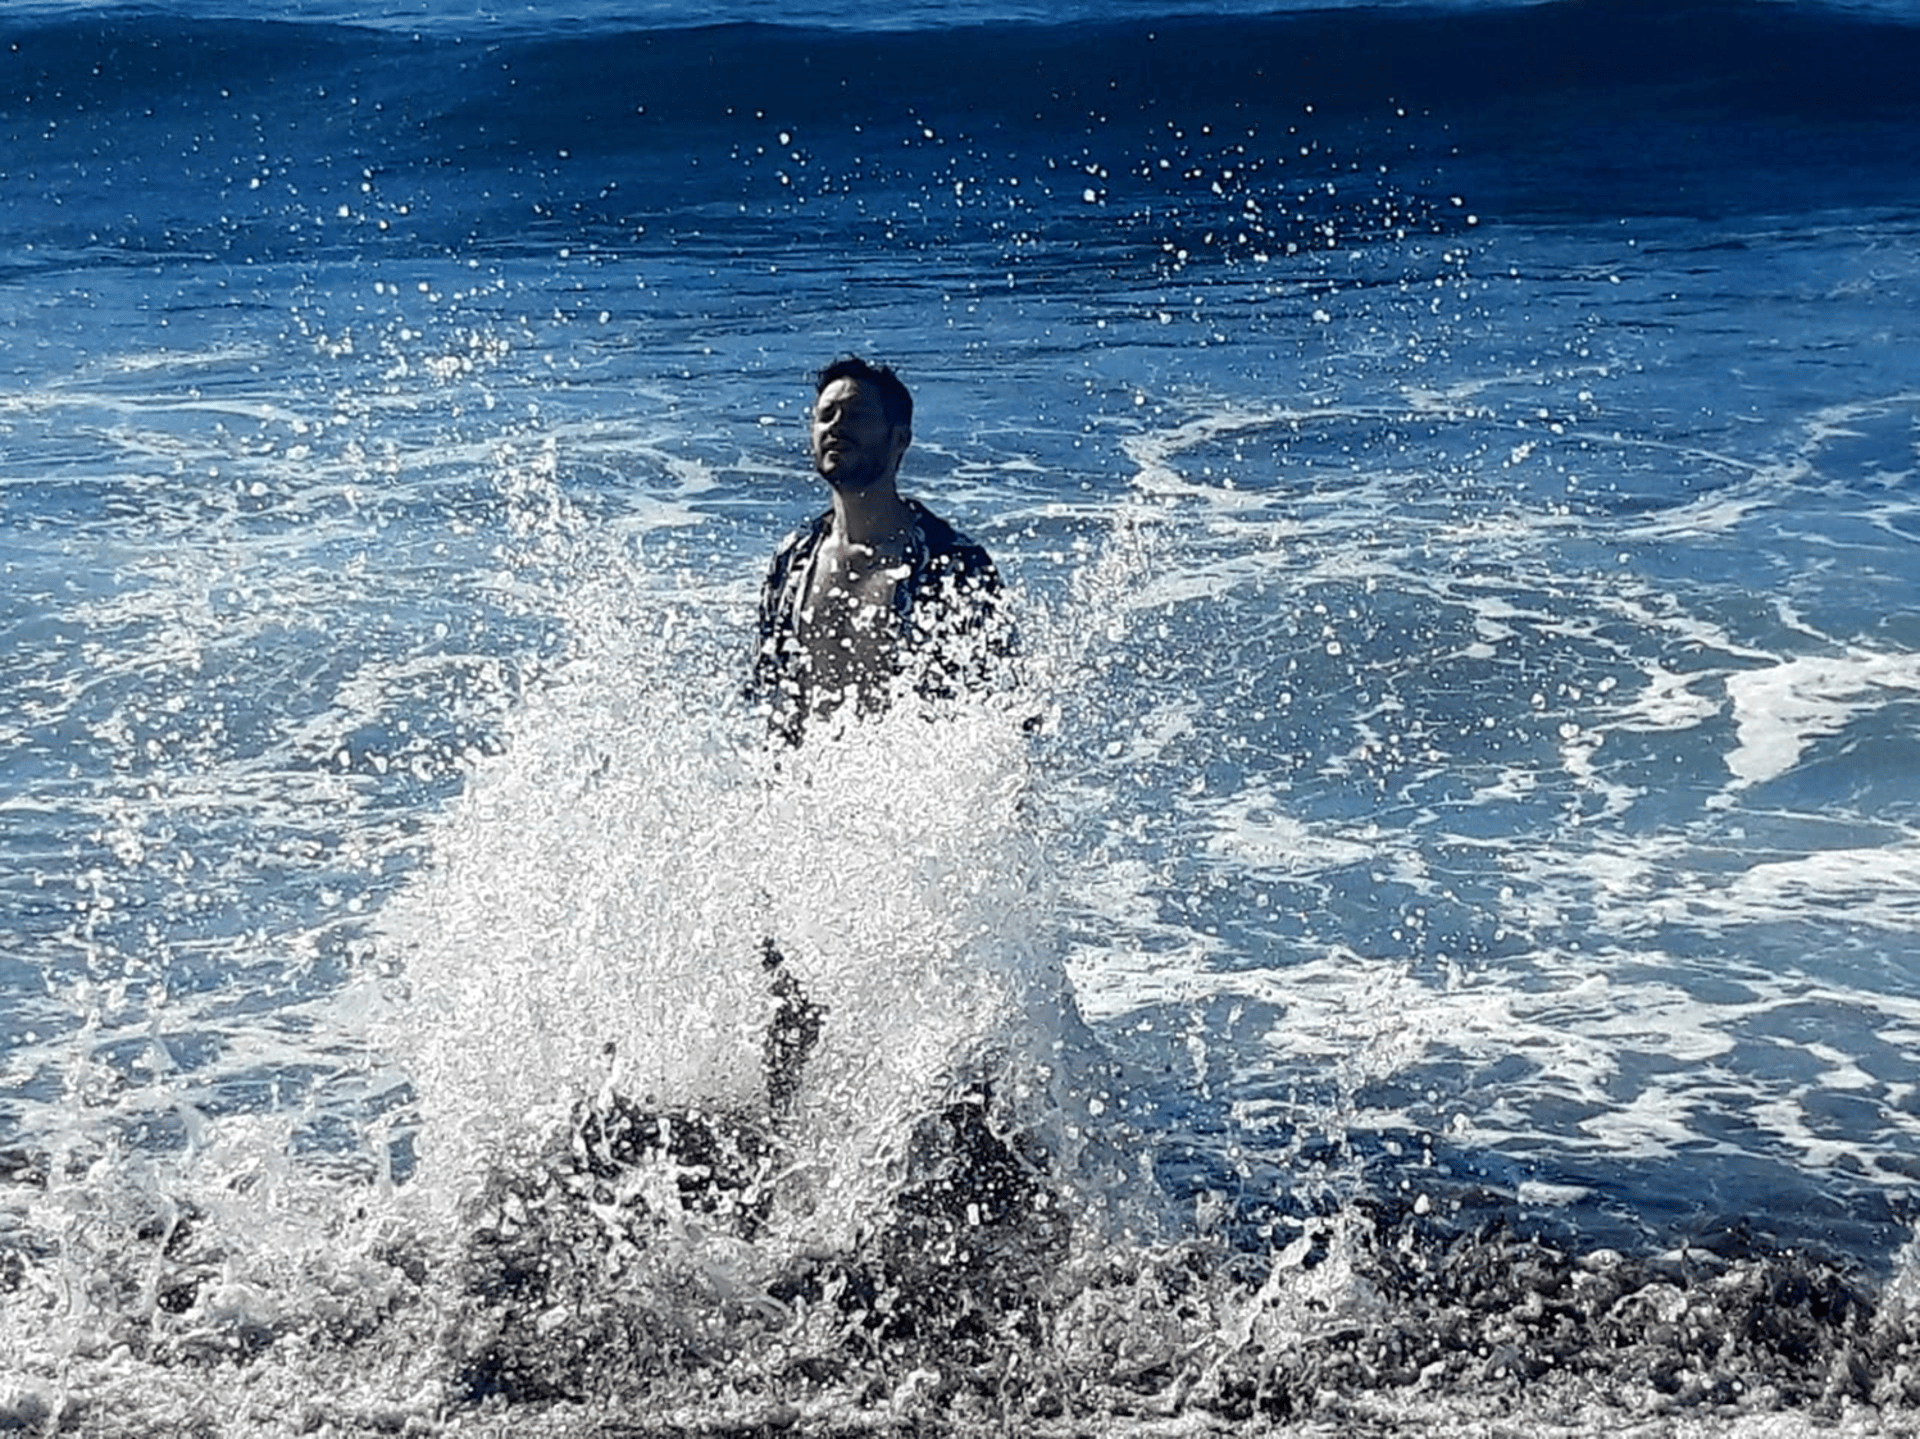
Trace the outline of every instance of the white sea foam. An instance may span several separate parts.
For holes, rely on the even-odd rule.
[[[1856,715],[1877,709],[1894,696],[1920,696],[1920,655],[1855,652],[1843,655],[1797,657],[1760,669],[1730,674],[1725,684],[1735,718],[1738,746],[1724,759],[1738,786],[1764,783],[1788,772],[1815,741],[1843,733]]]
[[[1309,827],[1285,812],[1282,797],[1251,791],[1212,804],[1209,819],[1215,831],[1207,841],[1208,849],[1231,862],[1237,870],[1249,875],[1284,875],[1301,878],[1321,870],[1368,862],[1379,853],[1379,831],[1342,832],[1338,829]]]
[[[886,1202],[916,1122],[976,1079],[982,1059],[1036,1075],[1060,1074],[1073,1005],[1048,933],[1051,891],[1022,813],[1027,761],[1017,726],[990,709],[924,722],[909,707],[770,757],[730,704],[686,683],[690,659],[648,625],[575,658],[564,682],[519,714],[507,754],[483,767],[435,840],[435,863],[382,920],[409,992],[389,1031],[420,1087],[426,1179],[467,1193],[487,1166],[559,1129],[580,1102],[606,1089],[656,1107],[764,1111],[760,1056],[772,1005],[760,959],[763,938],[778,944],[788,972],[829,1017],[787,1130],[792,1157],[768,1245],[846,1247]]]

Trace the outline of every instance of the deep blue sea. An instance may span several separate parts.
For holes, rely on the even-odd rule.
[[[71,1434],[1755,1435],[1915,1433],[1920,1407],[1920,13],[1904,0],[1570,0],[1295,5],[1282,0],[905,0],[894,5],[300,0],[0,4],[0,1428]],[[938,717],[902,710],[776,761],[741,687],[766,557],[823,500],[804,450],[812,371],[849,351],[895,365],[918,402],[902,485],[991,549],[1016,598],[1023,692]],[[763,935],[826,1013],[790,1122],[740,1208],[716,1207],[658,1154],[611,1175],[579,1167],[581,1107],[613,1095],[679,1117],[752,1111],[770,1008]],[[1023,1167],[1022,1206],[970,1200],[985,1151],[934,1142],[969,1102]]]

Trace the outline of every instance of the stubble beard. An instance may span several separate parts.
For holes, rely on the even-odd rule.
[[[826,456],[816,463],[816,470],[829,487],[840,492],[852,494],[864,493],[877,487],[884,480],[885,464],[856,455],[842,455],[829,467]]]

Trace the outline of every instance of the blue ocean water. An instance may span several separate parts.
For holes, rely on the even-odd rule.
[[[1298,1432],[1905,1432],[1914,1422],[1920,919],[1920,334],[1920,34],[1906,5],[1767,3],[839,5],[778,13],[681,5],[422,4],[0,6],[0,817],[0,1422],[51,1432],[1241,1432],[1250,1422]],[[894,363],[918,402],[903,484],[990,547],[1017,593],[1034,732],[988,709],[932,727],[903,714],[773,771],[740,690],[757,579],[776,540],[821,504],[802,441],[811,370],[850,350]],[[682,1110],[751,1104],[768,1004],[755,945],[772,931],[829,1017],[763,1222],[750,1236],[663,1196],[549,1184],[573,1107],[607,1086]],[[930,1118],[984,1081],[1056,1190],[1068,1237],[982,1220],[903,1258],[894,1225]]]

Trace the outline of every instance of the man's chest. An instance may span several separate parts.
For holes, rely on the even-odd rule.
[[[903,584],[911,571],[906,563],[878,563],[870,558],[850,561],[845,554],[828,548],[814,558],[800,579],[797,614],[800,639],[811,649],[815,641],[849,641],[860,646],[892,637]]]

